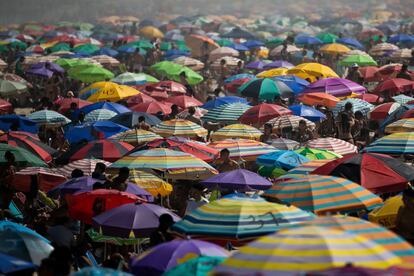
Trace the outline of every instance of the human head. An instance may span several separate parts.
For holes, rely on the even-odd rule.
[[[350,102],[348,102],[346,103],[344,109],[345,107],[345,111],[351,111],[353,107],[353,104]]]
[[[71,178],[75,178],[82,177],[84,176],[84,172],[82,170],[78,169],[74,169],[71,173]]]
[[[264,124],[264,133],[269,135],[271,134],[273,130],[273,126],[269,123],[265,123],[267,124]]]
[[[166,230],[171,226],[175,223],[174,222],[173,218],[170,214],[166,213],[163,213],[159,218],[159,227],[165,230]]]
[[[403,64],[401,68],[401,72],[405,72],[408,71],[408,65],[407,64]]]
[[[139,124],[140,123],[145,122],[145,117],[144,116],[140,116],[138,119]]]
[[[106,165],[104,164],[105,163],[100,162],[96,163],[96,165],[94,171],[100,173],[104,173],[106,169]]]
[[[121,167],[119,170],[118,177],[121,178],[121,181],[125,181],[129,178],[130,172],[129,168],[125,167]]]
[[[354,70],[358,70],[359,69],[359,65],[355,63],[353,65],[352,63],[351,69]]]
[[[224,150],[223,148],[220,152],[220,158],[225,159],[229,159],[230,155],[230,151],[226,148]]]
[[[414,206],[414,190],[410,187],[408,188],[406,188],[403,192],[403,202],[405,206]]]
[[[4,155],[4,157],[9,164],[13,164],[15,161],[15,155],[10,151],[6,151]]]
[[[307,124],[305,120],[300,120],[299,123],[298,128],[299,126],[299,130],[306,130],[307,126]]]
[[[74,93],[72,91],[68,91],[67,93],[67,97],[69,98],[73,98],[74,97]]]
[[[188,108],[188,112],[190,115],[194,115],[196,111],[195,107],[192,106]]]
[[[220,61],[220,65],[224,66],[226,64],[226,60],[225,59],[221,59]]]
[[[187,79],[186,81],[186,77],[187,77],[185,72],[184,71],[179,74],[181,84],[182,83],[186,83]]]
[[[174,115],[175,115],[179,113],[179,110],[177,105],[173,104],[171,107],[172,112],[170,113]]]
[[[358,111],[355,112],[355,118],[359,120],[363,119],[364,116],[362,112],[358,110]]]

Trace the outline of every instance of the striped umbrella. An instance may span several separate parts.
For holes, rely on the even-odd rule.
[[[111,164],[111,163],[107,161],[99,159],[89,159],[85,158],[87,159],[77,160],[72,162],[60,168],[54,169],[58,172],[67,177],[70,177],[72,172],[74,169],[78,169],[82,170],[85,176],[91,176],[95,168],[97,163],[102,163],[106,165],[108,168]]]
[[[292,114],[292,111],[284,107],[274,104],[263,103],[249,108],[239,119],[240,123],[248,124],[261,125],[276,117],[283,115],[288,115]]]
[[[337,212],[348,213],[366,209],[370,210],[382,205],[382,200],[358,184],[342,178],[330,176],[310,175],[303,175],[284,181],[279,182],[270,189],[265,192],[265,197],[275,198],[301,208],[308,211],[312,211],[318,214],[323,214],[329,212]]]
[[[352,263],[352,265],[370,268],[380,268],[384,269],[394,265],[401,264],[402,260],[379,244],[365,237],[339,230],[313,226],[305,226],[281,230],[275,234],[270,235],[260,238],[253,242],[241,248],[234,254],[213,270],[213,272],[218,273],[236,275],[250,275],[259,274],[264,276],[279,275],[303,275],[307,272],[345,266],[347,264]]]
[[[307,175],[314,171],[314,170],[331,161],[332,160],[325,159],[321,159],[323,160],[314,160],[301,164],[293,169],[289,170],[287,174],[280,177],[284,179],[293,177],[299,175],[297,176]]]
[[[117,115],[118,114],[110,110],[104,109],[97,109],[90,112],[85,116],[84,121],[87,122],[93,122],[100,121],[109,120],[113,117]]]
[[[71,120],[70,120],[64,116],[54,111],[50,110],[42,110],[40,111],[34,112],[29,115],[28,114],[28,119],[34,121],[38,124],[47,124],[47,125],[51,124],[55,124],[62,125],[67,124],[71,122]]]
[[[311,129],[315,129],[316,125],[312,122],[302,117],[293,115],[285,115],[273,119],[268,122],[268,123],[272,124],[274,128],[281,130],[284,128],[290,128],[294,130],[298,129],[300,120],[304,120],[305,121],[308,128]]]
[[[159,196],[166,196],[170,194],[173,190],[173,186],[162,179],[153,174],[143,171],[132,169],[130,171],[129,182],[135,183],[135,184],[144,189],[153,195],[154,197]]]
[[[183,219],[172,226],[172,231],[184,236],[190,236],[193,238],[209,240],[244,241],[251,240],[266,234],[272,233],[283,226],[290,225],[313,219],[314,215],[293,206],[289,206],[268,202],[258,196],[251,197],[241,194],[232,194],[200,207],[187,214]]]
[[[153,140],[163,138],[160,136],[150,131],[148,131],[141,129],[132,129],[127,131],[119,133],[115,135],[108,138],[108,139],[120,142],[124,142],[129,143],[135,145],[141,144],[153,141]]]
[[[15,173],[11,181],[11,185],[15,190],[25,192],[30,192],[32,184],[32,177],[35,176],[37,180],[38,188],[41,191],[47,192],[53,188],[66,180],[66,178],[55,170],[53,169],[41,167],[27,167]]]
[[[212,142],[208,144],[208,146],[218,150],[227,149],[230,151],[230,158],[234,159],[238,159],[240,158],[249,161],[255,160],[259,156],[268,153],[272,152],[277,151],[274,147],[268,145],[257,141],[244,139],[226,139]]]
[[[369,112],[368,116],[370,119],[377,120],[382,120],[386,119],[389,115],[400,107],[401,107],[401,104],[394,102],[387,102],[389,103],[384,103],[377,106],[372,110]]]
[[[400,133],[394,133],[383,137],[378,139],[372,143],[363,150],[366,152],[373,152],[389,154],[393,155],[410,154],[414,154],[414,133],[410,132],[404,132]]]
[[[112,79],[111,81],[120,84],[133,86],[134,85],[140,85],[144,84],[148,82],[152,83],[156,83],[160,81],[159,80],[152,76],[144,73],[135,73],[125,72]]]
[[[250,106],[246,104],[242,103],[232,103],[230,104],[226,104],[209,110],[208,113],[201,118],[203,121],[212,122],[218,122],[231,124],[232,123],[238,123],[238,120],[240,116],[250,108]]]
[[[268,78],[261,78],[257,79],[253,79],[245,83],[236,90],[243,96],[263,100],[273,100],[277,96],[282,95],[279,88],[274,81]]]
[[[391,98],[395,101],[395,102],[400,104],[402,105],[414,100],[414,98],[412,97],[407,96],[403,94],[398,95]]]
[[[329,137],[327,138],[319,138],[308,141],[306,144],[307,147],[316,149],[327,150],[335,153],[340,155],[344,155],[352,153],[356,153],[358,150],[356,146],[350,143],[340,139]]]
[[[278,138],[272,140],[272,144],[271,145],[277,149],[282,150],[293,150],[299,147],[300,144],[297,142],[296,141],[284,138]]]
[[[375,106],[363,100],[355,98],[351,98],[349,99],[343,100],[337,103],[335,107],[332,110],[332,111],[336,117],[342,110],[344,110],[346,103],[350,102],[353,106],[352,108],[352,112],[355,113],[356,111],[360,111],[365,115],[367,115],[369,111],[373,109],[374,107]]]
[[[323,160],[325,159],[330,160],[340,158],[343,156],[327,150],[308,148],[310,147],[304,147],[294,150],[294,151],[304,156],[310,160]]]
[[[203,179],[211,176],[217,173],[215,169],[205,162],[197,158],[190,154],[179,151],[177,151],[161,148],[157,148],[155,149],[134,151],[120,159],[111,165],[110,168],[116,168],[127,167],[130,169],[138,169],[148,171],[154,170],[164,172],[169,179]]]
[[[194,137],[203,137],[207,135],[207,130],[197,124],[187,120],[179,119],[172,119],[174,120],[164,121],[154,126],[151,130],[160,135],[164,137],[168,137],[173,136],[193,138]]]
[[[389,133],[406,132],[410,132],[414,131],[414,118],[409,118],[405,119],[401,119],[390,124],[385,127],[385,133]]]
[[[108,140],[98,140],[90,142],[81,148],[70,156],[70,161],[74,161],[78,160],[94,158],[102,159],[110,162],[114,162],[130,151],[135,148],[133,146],[127,143]]]
[[[211,139],[212,141],[224,139],[229,138],[238,138],[254,140],[259,140],[262,134],[263,133],[259,130],[251,126],[243,124],[231,124],[233,125],[228,125],[216,131],[211,135]]]

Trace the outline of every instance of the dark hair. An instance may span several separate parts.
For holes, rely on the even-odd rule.
[[[358,111],[355,112],[355,117],[359,118],[360,117],[364,117],[363,113],[362,112],[358,110]]]
[[[225,148],[221,150],[220,153],[221,154],[225,153],[230,154],[230,151],[226,148]]]
[[[171,226],[174,222],[173,218],[170,214],[166,213],[162,214],[159,218],[159,224],[165,226]]]
[[[97,164],[96,162],[95,169],[96,170],[97,168],[100,169],[101,171],[105,171],[107,166],[103,163],[102,162],[98,162]]]
[[[138,122],[142,122],[145,121],[145,117],[143,116],[139,116],[138,121]]]
[[[119,170],[118,176],[119,175],[123,174],[126,175],[128,174],[129,176],[130,171],[128,167],[121,167]]]
[[[82,177],[84,176],[84,172],[82,170],[78,169],[74,169],[71,173],[71,178],[75,178]]]
[[[6,151],[4,155],[4,158],[8,161],[10,161],[14,163],[15,161],[15,155],[10,151]]]
[[[352,102],[346,102],[345,106],[345,110],[349,110],[353,108],[353,106]]]
[[[195,107],[192,106],[188,108],[188,111],[190,115],[194,115],[196,111]]]
[[[406,188],[403,192],[403,196],[414,198],[414,192],[413,188],[410,187]]]

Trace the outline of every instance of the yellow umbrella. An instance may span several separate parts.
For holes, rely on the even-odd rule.
[[[94,102],[107,101],[116,102],[127,97],[136,95],[142,93],[137,90],[129,86],[123,85],[112,85],[114,86],[104,87],[106,88],[101,88],[96,91],[90,96],[86,99],[89,101]]]
[[[269,78],[277,76],[286,75],[286,74],[288,70],[287,68],[275,68],[273,69],[267,70],[259,73],[259,74],[256,75],[256,77],[261,78]]]
[[[405,119],[401,119],[390,124],[385,128],[385,133],[389,133],[406,132],[410,132],[414,131],[414,118],[409,118]]]
[[[157,28],[153,26],[145,26],[139,30],[140,34],[141,34],[147,38],[151,39],[156,38],[163,38],[164,36],[164,34]]]
[[[385,201],[383,206],[376,209],[372,211],[368,214],[368,217],[369,221],[374,222],[388,228],[392,228],[396,227],[396,221],[397,215],[399,208],[403,205],[402,196],[403,195],[399,195],[390,198]]]
[[[233,124],[224,127],[214,132],[211,136],[211,140],[214,141],[230,138],[238,138],[254,140],[259,140],[262,134],[263,133],[259,130],[251,126],[243,124]]]
[[[159,195],[162,196],[166,196],[170,194],[173,190],[173,186],[162,179],[150,173],[134,169],[131,169],[130,174],[129,181],[135,184],[144,189],[150,193],[155,197]]]
[[[319,63],[302,63],[292,68],[287,71],[287,74],[291,74],[305,79],[310,78],[311,80],[317,78],[339,77],[330,67],[323,65]]]
[[[87,92],[91,90],[92,89],[96,89],[109,88],[117,85],[119,85],[113,82],[105,81],[99,81],[101,82],[97,82],[93,83],[86,87],[82,89],[79,93],[79,95],[82,95]]]
[[[332,54],[343,54],[347,53],[351,51],[352,50],[344,45],[336,43],[331,43],[333,44],[327,44],[320,48],[321,51],[325,53]]]

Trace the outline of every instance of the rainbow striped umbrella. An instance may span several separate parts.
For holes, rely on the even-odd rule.
[[[161,136],[152,132],[140,129],[132,129],[127,131],[119,133],[115,135],[108,138],[109,139],[114,140],[120,142],[125,142],[136,145],[145,143],[150,142],[154,140],[162,138]]]
[[[212,272],[235,275],[261,275],[265,276],[282,275],[301,275],[309,271],[321,270],[338,267],[342,267],[349,263],[359,267],[376,268],[380,268],[385,269],[394,265],[401,264],[402,260],[379,244],[365,237],[339,230],[313,226],[305,226],[281,230],[275,234],[269,235],[258,239],[241,248],[234,254],[213,270]]]
[[[132,169],[130,172],[129,181],[135,184],[144,189],[150,193],[155,197],[160,195],[161,196],[166,196],[170,194],[173,190],[173,186],[167,182],[153,174],[143,171]]]
[[[316,149],[305,147],[304,147],[294,150],[295,152],[300,154],[304,156],[310,160],[321,160],[326,159],[330,160],[335,159],[343,157],[342,156],[338,154],[327,150],[320,149]]]
[[[251,240],[260,236],[271,233],[284,226],[298,223],[309,220],[314,219],[314,215],[293,206],[289,206],[268,202],[258,196],[249,197],[243,194],[232,194],[200,207],[187,214],[183,219],[172,226],[172,230],[180,235],[189,236],[193,238],[202,239],[237,241],[244,240]]]
[[[255,160],[258,156],[272,152],[278,151],[275,148],[264,143],[252,140],[244,139],[226,139],[212,142],[208,144],[209,147],[214,148],[220,151],[223,149],[228,149],[230,152],[230,158],[235,159],[239,158],[250,161]]]
[[[327,138],[319,138],[308,141],[306,144],[307,147],[315,149],[327,150],[331,152],[333,152],[340,155],[344,155],[358,152],[358,148],[354,145],[350,143],[340,139],[329,137]]]
[[[406,132],[410,132],[414,131],[414,118],[409,118],[405,119],[401,119],[390,124],[385,127],[385,133],[389,133]]]
[[[291,175],[307,175],[314,171],[314,170],[327,163],[331,161],[332,160],[325,159],[321,159],[323,160],[314,160],[301,164],[298,166],[288,171],[288,173],[286,176]],[[281,177],[285,178],[285,176],[284,176]]]
[[[382,200],[378,197],[359,185],[346,179],[331,176],[309,175],[302,175],[285,181],[281,181],[265,192],[265,197],[276,198],[283,202],[287,202],[304,210],[315,212],[317,214],[323,214],[329,212],[335,212],[348,213],[366,209],[371,210],[382,205]]]
[[[292,130],[297,130],[299,126],[299,122],[303,120],[305,121],[308,128],[311,129],[315,129],[316,125],[312,122],[302,117],[293,115],[282,115],[284,116],[277,117],[269,121],[268,123],[272,124],[274,128],[279,129],[288,128],[292,128]]]
[[[175,151],[163,148],[154,148],[156,149],[134,151],[115,162],[110,167],[111,169],[124,167],[128,167],[130,169],[137,169],[151,172],[153,170],[160,171],[166,174],[166,177],[172,179],[204,179],[218,173],[215,169],[205,162],[197,158],[190,154],[179,151]]]
[[[193,138],[194,137],[203,137],[207,135],[207,130],[197,124],[187,120],[179,119],[175,119],[171,120],[162,122],[151,128],[151,130],[160,135],[164,137],[168,137],[173,136]]]
[[[363,150],[366,152],[372,152],[397,155],[404,154],[414,154],[414,132],[403,132],[401,133],[394,133],[380,138],[372,143]]]
[[[254,140],[259,140],[262,133],[261,131],[251,126],[243,124],[231,124],[233,125],[228,125],[216,131],[211,135],[211,139],[212,141],[230,138],[238,138]]]
[[[209,110],[208,113],[201,118],[203,121],[212,122],[229,123],[227,124],[237,123],[240,116],[250,108],[250,106],[246,104],[237,102],[236,103],[226,104]]]

